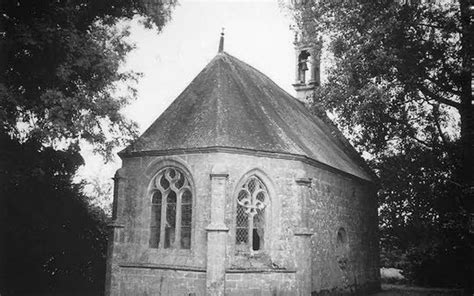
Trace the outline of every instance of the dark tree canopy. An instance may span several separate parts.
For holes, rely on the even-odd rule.
[[[401,248],[404,254],[421,254],[422,245],[439,246],[420,261],[431,262],[443,252],[459,265],[437,266],[438,275],[432,275],[431,280],[418,278],[423,283],[435,284],[444,272],[451,272],[450,281],[438,284],[457,285],[456,276],[472,283],[472,269],[468,265],[472,240],[468,227],[469,215],[473,212],[474,160],[474,114],[471,82],[472,24],[468,1],[396,1],[342,0],[338,1],[294,1],[290,9],[305,38],[325,37],[332,59],[327,75],[327,81],[316,93],[313,99],[313,111],[327,110],[334,114],[336,123],[348,136],[357,149],[368,152],[370,165],[378,173],[381,182],[380,205],[382,248]],[[412,271],[416,269],[416,260],[411,258]],[[416,276],[424,277],[419,269]]]
[[[457,3],[443,5],[425,4],[402,6],[393,1],[323,1],[318,5],[312,5],[310,1],[296,11],[297,20],[303,27],[305,34],[310,35],[324,34],[331,40],[329,47],[334,57],[334,63],[329,70],[327,83],[315,100],[327,109],[336,111],[341,126],[350,127],[361,126],[360,132],[354,140],[357,146],[361,145],[366,150],[375,155],[387,153],[387,147],[399,148],[404,142],[411,141],[429,148],[442,145],[459,137],[459,133],[450,121],[453,113],[460,112],[462,85],[465,74],[462,52],[461,15]]]
[[[175,1],[134,0],[130,1],[116,0],[108,1],[74,0],[41,1],[27,0],[3,0],[0,7],[0,50],[1,54],[0,67],[0,122],[3,130],[21,141],[34,137],[46,146],[75,144],[81,139],[88,141],[95,145],[96,150],[106,155],[116,146],[125,143],[136,134],[135,125],[119,112],[136,95],[130,83],[138,77],[138,73],[120,71],[120,66],[134,45],[127,42],[128,28],[124,26],[115,26],[118,22],[139,15],[143,16],[142,21],[147,27],[154,27],[159,31],[168,19]],[[129,86],[128,90],[118,90],[124,85]]]
[[[84,163],[79,153],[71,150],[57,151],[49,147],[42,150],[37,142],[31,140],[21,144],[4,135],[0,139],[2,146],[0,157],[0,195],[2,199],[0,217],[1,228],[0,265],[0,290],[3,295],[21,295],[25,293],[46,293],[82,291],[101,291],[105,278],[105,263],[107,238],[106,231],[106,217],[101,209],[88,205],[88,199],[81,192],[81,184],[74,185],[71,181],[77,168]]]
[[[121,114],[121,109],[137,95],[132,83],[139,77],[138,73],[121,71],[120,67],[133,46],[127,39],[129,29],[120,22],[140,15],[142,24],[159,32],[168,19],[176,1],[142,0],[112,0],[108,1],[82,0],[2,0],[0,6],[0,294],[5,295],[20,295],[30,293],[46,295],[80,293],[84,295],[99,295],[103,292],[107,238],[106,231],[106,216],[102,210],[90,205],[89,198],[82,193],[83,184],[74,184],[72,178],[83,161],[79,153],[81,141],[87,141],[106,157],[110,157],[113,148],[126,143],[136,135],[136,125]]]

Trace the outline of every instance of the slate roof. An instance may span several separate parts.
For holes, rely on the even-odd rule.
[[[311,114],[303,104],[282,89],[266,76],[251,66],[224,52],[219,52],[188,86],[164,112],[135,142],[119,154],[124,157],[145,152],[160,152],[201,148],[222,147],[300,156],[363,179],[373,181],[372,174],[360,157],[335,128]]]

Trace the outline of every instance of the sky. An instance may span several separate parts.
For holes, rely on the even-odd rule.
[[[279,6],[277,0],[242,0],[238,1],[222,0],[181,0],[179,4],[173,11],[171,20],[159,34],[154,30],[146,29],[136,20],[130,22],[130,41],[135,42],[136,48],[129,55],[122,69],[136,71],[144,74],[137,83],[138,98],[125,108],[124,112],[128,117],[137,122],[141,133],[160,115],[217,53],[220,34],[223,27],[225,34],[225,51],[251,65],[268,76],[287,92],[294,95],[294,91],[291,85],[294,79],[294,51],[293,42],[294,34],[290,29],[291,19]],[[97,179],[110,183],[115,171],[122,165],[119,158],[105,165],[101,156],[93,155],[90,147],[84,146],[82,153],[86,163],[78,172],[78,179],[88,180]]]
[[[293,34],[289,27],[290,23],[278,6],[277,1],[195,1],[183,1],[174,11],[172,21],[165,26],[161,34],[141,28],[136,22],[132,24],[132,40],[137,44],[137,49],[129,57],[126,68],[145,73],[139,84],[139,99],[126,109],[126,114],[138,122],[142,129],[150,125],[159,114],[170,104],[217,53],[218,45],[221,29],[225,27],[225,51],[259,69],[287,91],[292,91],[292,85],[294,61]]]

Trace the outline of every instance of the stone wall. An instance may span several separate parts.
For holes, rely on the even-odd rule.
[[[309,217],[311,228],[314,233],[311,240],[312,248],[312,292],[323,294],[328,292],[339,293],[353,293],[379,289],[379,261],[377,204],[375,187],[370,184],[313,167],[307,166],[308,175],[312,180],[309,209]],[[339,245],[337,239],[338,232],[342,227],[346,234],[346,241]]]
[[[244,272],[234,272],[226,274],[226,279],[225,296],[238,296],[242,295],[255,296],[296,296],[297,287],[296,286],[295,273],[267,272],[261,271],[263,272],[252,272],[248,273]]]
[[[184,271],[169,269],[137,268],[138,267],[122,267],[120,271],[116,276],[120,284],[118,295],[122,296],[139,295],[152,295],[163,296],[172,295],[187,296],[191,295],[196,296],[205,296],[206,276],[205,271]]]
[[[109,256],[110,285],[110,295],[160,295],[157,291],[171,291],[162,295],[186,295],[192,293],[203,295],[206,284],[205,273],[207,261],[207,237],[206,228],[210,224],[211,190],[210,174],[215,165],[226,168],[228,176],[226,184],[225,225],[229,228],[225,241],[225,258],[221,258],[227,272],[225,286],[226,295],[296,295],[298,291],[296,279],[297,257],[305,254],[312,255],[312,290],[316,292],[334,289],[347,290],[377,282],[378,253],[376,237],[377,217],[374,191],[360,181],[286,157],[275,158],[262,154],[251,155],[231,153],[198,153],[175,156],[148,156],[124,158],[121,172],[122,178],[117,190],[117,209],[112,250],[113,256]],[[176,166],[186,173],[193,187],[193,214],[191,250],[153,249],[148,246],[150,231],[150,198],[148,190],[151,178],[164,166]],[[266,210],[265,243],[263,250],[252,256],[235,254],[235,228],[236,194],[247,177],[256,174],[269,189],[270,205]],[[315,233],[311,241],[313,250],[298,250],[294,232],[301,226],[303,219],[308,219],[310,229]],[[347,233],[347,267],[341,268],[335,251],[338,227],[344,227]],[[309,211],[302,215],[302,195],[300,186],[294,181],[302,177],[312,178]],[[194,292],[182,294],[193,286],[197,286]],[[252,273],[239,273],[241,269]],[[179,270],[171,271],[172,266]],[[189,278],[196,273],[196,278]],[[141,285],[145,287],[132,288]]]

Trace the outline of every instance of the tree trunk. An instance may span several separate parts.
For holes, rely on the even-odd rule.
[[[462,93],[460,98],[461,102],[460,114],[461,126],[461,143],[462,147],[460,179],[463,189],[462,197],[464,209],[467,215],[466,220],[469,222],[466,228],[467,233],[466,252],[467,257],[466,284],[465,291],[466,295],[472,295],[473,291],[474,275],[474,271],[472,265],[472,238],[474,230],[472,223],[474,212],[474,116],[474,111],[472,97],[472,62],[471,53],[473,49],[473,39],[474,29],[470,20],[471,16],[470,8],[472,0],[460,0],[461,26],[462,24],[461,45],[462,70],[461,83]]]

